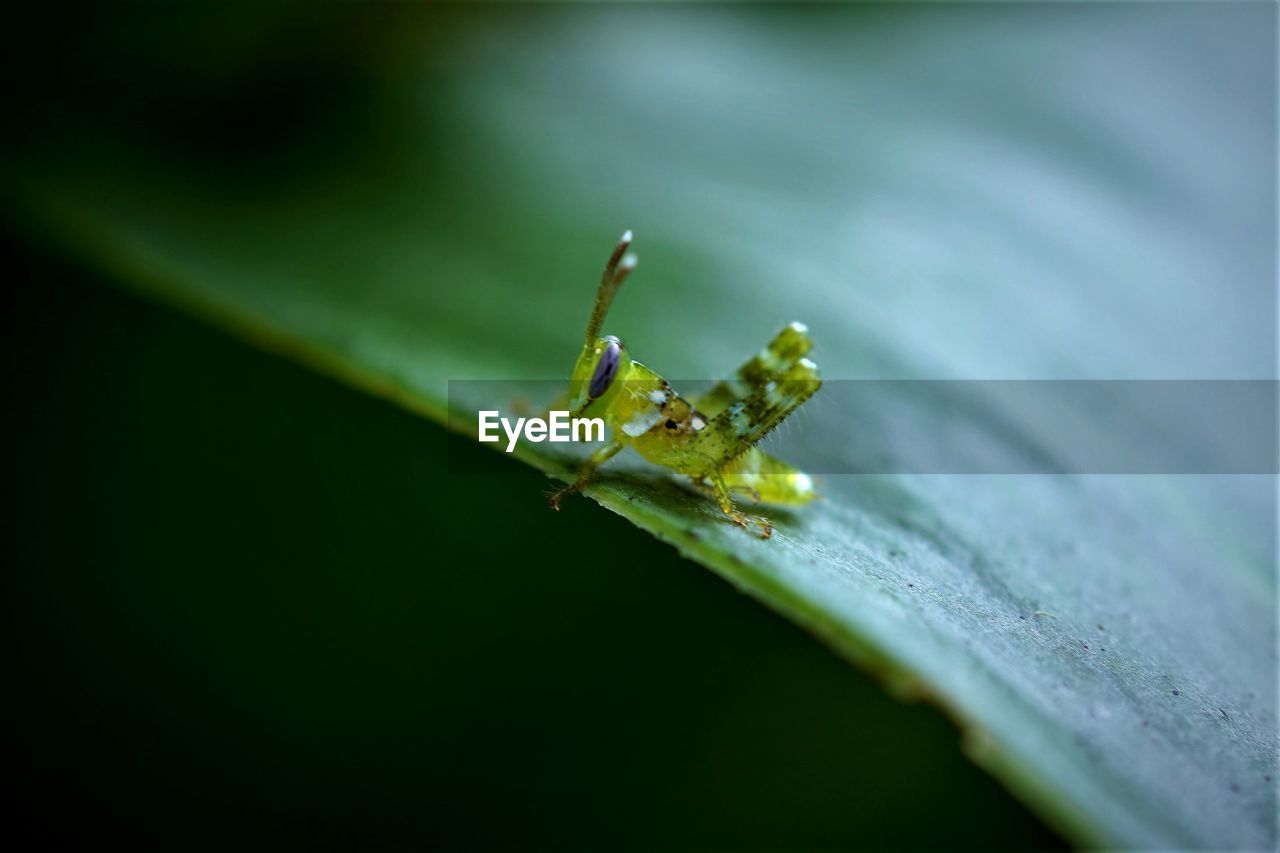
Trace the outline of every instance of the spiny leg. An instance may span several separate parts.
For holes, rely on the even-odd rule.
[[[692,487],[701,494],[707,497],[716,497],[715,488],[703,478],[691,478]],[[742,489],[745,494],[749,495],[754,503],[758,504],[762,502],[762,496],[759,491],[753,488]],[[725,475],[727,469],[721,469],[721,476]],[[730,485],[730,492],[734,488]],[[729,481],[726,476],[726,483]]]
[[[813,349],[806,326],[793,322],[784,327],[768,344],[739,367],[734,378],[719,382],[697,402],[698,410],[707,418],[715,417],[734,404],[767,387],[769,382],[787,381],[785,376]],[[791,494],[786,487],[797,473],[794,468],[771,457],[757,446],[742,453],[720,471],[731,491],[748,495],[758,504],[765,498],[760,489],[767,485],[772,501]],[[785,481],[779,490],[777,480]],[[756,474],[754,478],[746,472]]]
[[[821,383],[814,364],[802,358],[779,379],[770,381],[756,391],[729,406],[709,421],[690,443],[689,452],[709,462],[709,467],[719,470],[754,446],[818,390]]]
[[[710,483],[721,510],[736,524],[745,528],[753,521],[760,526],[761,537],[767,539],[771,537],[773,530],[772,526],[768,519],[763,517],[750,517],[735,508],[728,487],[722,475],[717,471],[709,476]]]
[[[802,357],[779,380],[770,380],[755,392],[727,407],[700,431],[690,444],[689,452],[705,460],[712,473],[708,475],[722,509],[738,524],[743,524],[745,517],[733,507],[725,474],[730,465],[753,447],[815,392],[821,384],[815,366]]]
[[[717,383],[695,403],[695,408],[708,417],[714,417],[734,403],[748,396],[772,380],[779,380],[802,358],[812,349],[807,327],[800,323],[793,322],[784,327],[768,344],[739,367],[734,378]]]
[[[564,497],[581,491],[590,481],[598,468],[623,449],[624,445],[618,441],[612,441],[593,452],[584,464],[574,482],[559,489],[549,496],[549,505],[556,510],[560,510],[560,502]]]

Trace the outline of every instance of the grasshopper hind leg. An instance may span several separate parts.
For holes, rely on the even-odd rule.
[[[771,381],[782,379],[803,358],[809,353],[812,347],[807,328],[802,323],[790,323],[781,330],[764,348],[741,365],[733,378],[720,381],[697,401],[696,408],[707,416],[714,417],[733,404],[762,389]]]
[[[761,538],[766,539],[771,538],[773,531],[772,523],[766,518],[749,516],[737,509],[734,504],[727,484],[722,474],[718,471],[707,477],[722,512],[734,523],[741,527],[747,528],[753,523],[759,526]]]
[[[748,396],[730,405],[709,421],[691,443],[690,454],[708,461],[710,470],[705,476],[714,489],[719,506],[735,523],[746,527],[748,518],[734,507],[730,493],[732,487],[741,491],[758,492],[776,502],[803,503],[812,498],[810,494],[800,495],[799,485],[809,479],[782,463],[774,463],[755,446],[791,413],[813,395],[821,384],[815,365],[801,357],[776,379],[769,380]],[[772,534],[772,525],[766,520],[759,520],[765,538]]]

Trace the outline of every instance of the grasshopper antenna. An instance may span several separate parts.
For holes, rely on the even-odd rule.
[[[628,229],[622,235],[617,245],[614,249],[603,272],[592,313],[585,335],[586,346],[590,347],[594,344],[609,308],[616,294],[637,263],[636,256],[627,252],[633,238],[632,230]]]

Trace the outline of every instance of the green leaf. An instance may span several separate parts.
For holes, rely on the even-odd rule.
[[[195,44],[218,44],[197,17],[141,52],[118,33],[92,47],[126,66],[83,58],[85,98],[36,103],[32,135],[10,143],[6,181],[13,220],[122,281],[442,422],[449,418],[448,380],[562,378],[575,353],[601,257],[624,226],[636,229],[643,265],[615,304],[608,328],[669,378],[723,375],[787,320],[808,322],[826,378],[1273,378],[1275,318],[1267,173],[1274,177],[1272,9],[1239,3],[1228,8],[1122,7],[767,9],[560,9],[370,13],[350,45],[346,18],[318,25],[316,56],[247,51],[256,60],[182,61]],[[588,494],[792,619],[905,695],[933,699],[963,725],[975,759],[1078,840],[1160,847],[1274,847],[1276,746],[1274,479],[1170,476],[826,476],[823,501],[779,517],[774,539],[760,542],[726,523],[707,501],[646,469],[623,465]],[[889,422],[851,425],[824,412],[821,395],[802,414],[829,471],[847,470],[861,440]],[[955,413],[1000,460],[1017,459],[1043,436],[972,405]],[[566,459],[526,444],[518,458],[558,477],[571,473]],[[260,24],[268,49],[294,22]],[[99,88],[130,94],[104,108],[91,97]],[[528,494],[529,513],[544,512],[541,494]]]

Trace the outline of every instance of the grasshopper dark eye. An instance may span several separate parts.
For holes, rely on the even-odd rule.
[[[598,398],[606,392],[614,379],[619,367],[622,348],[621,342],[616,338],[608,337],[588,389],[588,396],[592,399]]]

